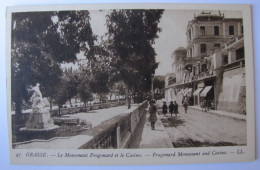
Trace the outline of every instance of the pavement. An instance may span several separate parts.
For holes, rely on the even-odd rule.
[[[129,147],[130,148],[173,148],[173,146],[170,139],[168,134],[167,133],[161,120],[162,115],[158,115],[157,113],[157,120],[155,124],[155,128],[153,131],[151,128],[151,124],[149,120],[149,114],[147,110],[146,109],[146,114],[143,119],[144,120],[141,120],[140,124],[135,135],[135,137],[131,143]]]
[[[210,110],[208,111],[207,112],[207,113],[211,113],[220,115],[229,117],[237,119],[246,120],[246,115],[244,115],[236,113],[229,112],[220,110]],[[197,110],[202,110],[202,108],[198,106],[189,106],[189,108]]]

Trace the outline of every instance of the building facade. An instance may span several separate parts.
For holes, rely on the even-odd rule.
[[[193,18],[193,20],[188,22],[186,34],[187,38],[187,48],[178,48],[174,51],[173,56],[172,72],[165,80],[165,98],[167,101],[176,100],[180,105],[185,98],[189,101],[190,105],[194,105],[201,106],[203,102],[210,103],[211,108],[244,114],[245,112],[245,79],[244,56],[244,48],[243,25],[242,19],[236,18],[225,18],[223,13],[203,12]],[[169,81],[175,77],[175,83]]]

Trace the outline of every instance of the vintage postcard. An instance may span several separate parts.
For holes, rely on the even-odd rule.
[[[7,99],[10,159],[10,164],[59,165],[109,165],[174,164],[255,161],[255,107],[252,28],[250,5],[166,4],[81,4],[75,5],[41,6],[16,6],[7,8],[6,22]]]

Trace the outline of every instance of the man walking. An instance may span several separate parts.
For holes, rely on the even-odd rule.
[[[187,113],[188,105],[189,101],[188,103],[188,99],[187,96],[184,100],[183,105],[185,112],[186,113]]]
[[[166,115],[168,111],[167,112],[168,108],[165,101],[163,103],[163,107],[162,108],[164,116],[166,116]]]
[[[169,111],[171,115],[171,118],[174,111],[174,106],[173,101],[171,101],[169,107]]]
[[[155,130],[155,122],[157,121],[157,117],[156,112],[157,114],[157,109],[155,105],[155,101],[153,100],[148,104],[150,104],[149,111],[150,115],[149,119],[151,123],[151,129],[154,130]]]
[[[173,106],[174,104],[174,111],[176,117],[179,112],[178,109],[178,105],[176,101],[175,100]]]

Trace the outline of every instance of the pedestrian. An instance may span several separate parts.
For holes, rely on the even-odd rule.
[[[174,106],[173,101],[171,101],[169,107],[169,111],[171,115],[171,118],[174,111]]]
[[[179,112],[178,109],[178,105],[176,101],[175,100],[173,106],[174,104],[174,111],[176,117]]]
[[[187,113],[188,107],[189,102],[188,104],[188,100],[187,96],[184,100],[183,105],[185,112],[186,113]]]
[[[157,121],[157,117],[156,112],[157,114],[157,109],[155,105],[155,101],[153,100],[148,104],[150,104],[149,111],[150,115],[149,119],[151,123],[151,129],[154,130],[155,128],[155,122]]]
[[[207,102],[205,98],[204,101],[202,103],[202,111],[205,111],[206,113],[206,108]]]
[[[165,101],[163,103],[163,107],[162,108],[164,116],[166,116],[167,112],[168,112],[168,108]]]
[[[209,111],[211,107],[211,102],[208,98],[206,105],[207,111]]]

